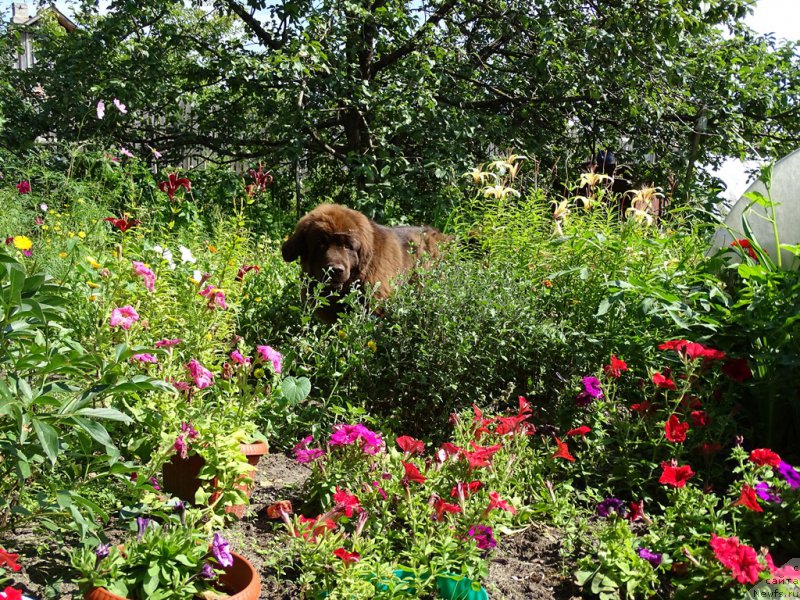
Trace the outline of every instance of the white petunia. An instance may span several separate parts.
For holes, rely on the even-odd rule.
[[[181,260],[183,264],[190,263],[192,264],[196,263],[196,258],[192,254],[191,250],[183,246],[178,246],[181,253]]]

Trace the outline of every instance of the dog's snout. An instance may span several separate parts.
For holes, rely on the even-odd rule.
[[[329,264],[326,269],[334,276],[340,276],[345,270],[343,265],[339,264]]]

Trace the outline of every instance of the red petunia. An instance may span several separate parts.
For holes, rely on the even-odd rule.
[[[512,514],[516,514],[517,510],[505,500],[501,499],[498,492],[494,491],[495,492],[489,492],[489,496],[490,502],[485,512],[487,513],[492,510],[499,509],[507,511]]]
[[[256,273],[260,273],[260,267],[257,265],[242,265],[239,269],[235,278],[235,280],[240,282],[243,281],[245,275],[251,271],[255,271]]]
[[[670,442],[677,443],[683,443],[686,439],[686,434],[689,429],[689,422],[680,422],[676,414],[672,414],[665,424],[665,431],[666,437]]]
[[[742,505],[750,510],[757,512],[763,512],[763,510],[758,503],[755,490],[747,484],[744,484],[741,491],[740,497],[732,506]]]
[[[626,362],[618,358],[612,354],[610,364],[603,367],[605,372],[609,377],[614,378],[619,378],[622,372],[629,370]]]
[[[749,367],[747,360],[742,358],[728,358],[721,368],[722,372],[731,379],[737,382],[743,382],[752,377],[752,373]]]
[[[590,432],[591,432],[591,428],[585,425],[584,425],[574,428],[566,432],[566,437],[580,436],[584,436]]]
[[[301,527],[294,532],[295,537],[302,537],[307,540],[314,542],[318,536],[324,535],[328,531],[335,529],[336,523],[330,519],[319,520],[323,517],[321,516],[314,518],[300,515],[298,519]]]
[[[727,568],[732,571],[732,575],[739,583],[752,585],[758,582],[760,572],[764,569],[758,560],[758,556],[754,548],[741,544],[736,537],[723,538],[712,533],[710,545],[717,559]]]
[[[410,436],[401,436],[396,439],[397,444],[403,452],[407,455],[418,453],[423,453],[425,448],[425,443]]]
[[[20,571],[21,567],[17,562],[19,555],[14,553],[9,553],[0,546],[0,567],[9,569],[13,572],[17,572]]]
[[[352,518],[354,510],[360,512],[361,508],[360,501],[356,495],[352,494],[345,490],[341,490],[337,485],[333,498],[334,502],[339,506],[344,509],[345,515]]]
[[[739,248],[743,250],[754,260],[758,261],[758,257],[749,239],[739,239],[731,242],[730,246],[735,248]]]
[[[631,410],[637,412],[641,415],[644,415],[651,411],[652,405],[649,401],[644,401],[640,403],[635,403],[630,406]]]
[[[749,460],[758,466],[768,466],[776,468],[780,465],[781,459],[779,455],[770,449],[762,448],[751,451]]]
[[[465,483],[459,482],[451,489],[451,497],[455,498],[459,496],[459,487],[462,494],[466,497],[474,493],[482,487],[482,482],[476,480],[468,483],[464,482]]]
[[[353,564],[359,562],[361,557],[358,553],[354,552],[348,552],[345,548],[341,547],[336,549],[333,553],[337,558],[341,559],[344,564],[347,565]]]
[[[709,416],[705,411],[701,410],[695,410],[690,413],[690,418],[694,427],[703,427],[707,425],[709,421]]]
[[[441,445],[440,449],[445,452],[448,457],[456,456],[460,453],[465,452],[461,448],[449,442],[445,442]]]
[[[22,600],[22,593],[20,590],[7,586],[2,593],[5,600]]]
[[[658,388],[672,390],[676,390],[675,382],[659,372],[653,373],[652,380],[653,382]]]
[[[573,463],[576,459],[570,454],[567,443],[561,441],[558,437],[554,436],[558,449],[553,455],[553,458],[562,458]]]
[[[676,488],[683,488],[688,480],[695,474],[689,465],[675,466],[667,462],[662,462],[661,466],[663,470],[658,483],[669,485]]]
[[[521,426],[528,417],[527,415],[516,415],[518,416],[498,417],[496,420],[498,424],[496,426],[494,432],[497,435],[505,435],[511,433],[517,433],[521,430]]]
[[[464,450],[463,453],[469,464],[469,470],[472,470],[476,468],[488,467],[494,454],[502,448],[502,444],[498,444],[487,447],[483,447],[478,445],[473,442],[469,442],[473,448],[473,452],[471,452]]]
[[[406,481],[418,483],[422,484],[426,481],[426,477],[422,475],[418,468],[414,464],[401,461],[405,471],[405,476],[404,478]]]
[[[631,522],[637,521],[638,519],[647,520],[647,518],[644,512],[644,501],[642,500],[638,502],[632,501],[629,504],[629,511],[627,517]]]
[[[437,497],[434,503],[434,509],[436,512],[436,520],[440,521],[445,513],[449,513],[453,514],[463,512],[460,506],[455,504],[449,503]]]

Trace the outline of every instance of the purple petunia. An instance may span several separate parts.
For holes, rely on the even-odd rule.
[[[579,406],[584,406],[589,404],[592,400],[604,397],[603,396],[600,381],[595,376],[587,376],[582,378],[583,390],[575,397],[575,403]]]
[[[795,489],[800,488],[800,473],[792,466],[784,461],[780,461],[777,471],[789,485],[791,489]]]
[[[229,567],[233,565],[233,557],[230,551],[228,541],[218,533],[216,533],[213,538],[211,550],[212,554],[222,567]]]
[[[152,522],[150,518],[142,517],[137,517],[136,520],[138,531],[137,537],[137,541],[141,541],[147,528],[149,527]]]
[[[605,517],[609,517],[611,513],[613,513],[620,517],[624,517],[626,513],[625,503],[618,498],[610,497],[598,503],[596,508],[598,516]]]
[[[96,548],[95,553],[98,559],[102,559],[110,555],[110,545],[100,543]]]
[[[469,529],[468,534],[476,543],[478,549],[485,550],[489,550],[494,548],[498,545],[493,535],[493,529],[489,526],[479,525],[475,525]]]
[[[782,499],[767,482],[763,481],[756,484],[755,489],[756,495],[764,501],[774,503],[780,503]]]
[[[308,448],[309,444],[313,441],[313,436],[308,436],[294,446],[293,450],[296,460],[300,463],[310,463],[326,454],[324,450],[317,448]]]
[[[215,575],[213,567],[210,563],[204,563],[204,564],[200,572],[200,577],[204,579],[214,579]]]
[[[640,547],[637,552],[638,556],[651,564],[653,568],[657,567],[661,564],[663,555],[661,553],[657,553],[643,547]]]

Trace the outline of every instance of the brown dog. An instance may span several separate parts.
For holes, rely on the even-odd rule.
[[[342,309],[338,301],[358,283],[372,286],[376,298],[383,299],[389,296],[398,275],[410,269],[424,256],[435,258],[439,256],[439,243],[450,238],[432,227],[385,227],[374,222],[359,212],[337,204],[322,204],[303,217],[298,223],[293,234],[282,246],[282,256],[288,263],[300,258],[302,270],[316,281],[324,283],[332,304],[318,309],[315,314],[326,323],[333,323]]]

